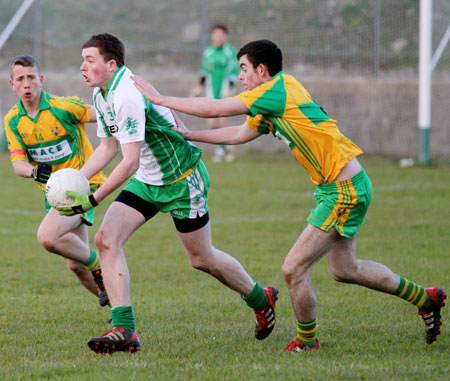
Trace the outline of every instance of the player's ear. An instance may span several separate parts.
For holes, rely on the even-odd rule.
[[[267,67],[263,64],[262,63],[258,65],[256,69],[257,73],[262,77],[267,73]]]
[[[109,70],[114,71],[119,68],[118,67],[117,62],[113,59],[107,62]]]
[[[261,67],[261,71],[260,73],[261,77],[267,78],[271,78],[272,76],[272,74],[271,76],[268,68],[267,65],[261,63],[259,66]]]

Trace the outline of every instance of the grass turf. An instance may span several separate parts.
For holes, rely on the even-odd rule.
[[[253,277],[263,285],[275,285],[280,291],[276,329],[268,339],[259,343],[253,338],[254,316],[239,297],[212,278],[191,268],[169,216],[160,214],[134,234],[125,248],[132,279],[132,298],[142,349],[138,354],[97,355],[87,349],[87,340],[108,330],[109,310],[98,307],[96,299],[80,286],[60,257],[48,253],[38,246],[35,235],[43,213],[42,196],[29,179],[23,179],[13,174],[7,155],[1,154],[0,168],[3,175],[0,202],[0,246],[2,262],[2,283],[0,290],[0,379],[65,379],[70,380],[157,379],[166,380],[213,379],[217,380],[296,379],[444,379],[449,377],[450,340],[447,308],[443,309],[443,330],[436,343],[427,346],[424,339],[424,325],[415,308],[402,300],[357,286],[340,284],[332,280],[325,260],[320,261],[311,273],[318,297],[317,317],[322,351],[294,354],[281,351],[295,335],[295,320],[281,270],[284,257],[304,227],[306,218],[314,203],[312,186],[305,171],[286,153],[246,153],[230,164],[212,164],[208,155],[205,160],[211,176],[210,209],[214,245],[236,257]],[[363,156],[361,160],[373,182],[374,198],[358,240],[358,257],[382,262],[401,275],[427,287],[437,285],[449,292],[450,202],[450,172],[448,166],[399,168],[391,159]],[[95,225],[90,230],[92,239],[113,196],[98,207]]]

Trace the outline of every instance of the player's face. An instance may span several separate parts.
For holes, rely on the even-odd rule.
[[[111,61],[105,62],[104,58],[100,53],[98,48],[94,47],[89,47],[82,50],[83,61],[80,68],[84,80],[89,87],[99,87],[103,90],[106,90],[109,81],[113,75],[115,71],[112,70]]]
[[[12,70],[12,79],[10,79],[10,84],[12,88],[20,98],[24,102],[29,103],[29,104],[40,100],[40,97],[43,80],[43,76],[40,75],[38,69],[35,67],[27,67],[19,65],[15,65]]]
[[[221,49],[227,40],[227,34],[224,30],[220,28],[215,28],[211,33],[211,39],[213,43],[214,46]]]
[[[247,55],[240,56],[239,65],[241,70],[239,75],[239,79],[246,90],[251,90],[265,82],[262,77],[260,67],[254,68],[252,64],[247,60]]]

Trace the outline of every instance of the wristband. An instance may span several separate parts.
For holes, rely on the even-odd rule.
[[[92,194],[90,195],[89,196],[89,200],[92,206],[95,207],[99,205],[99,204],[95,199],[93,194]]]

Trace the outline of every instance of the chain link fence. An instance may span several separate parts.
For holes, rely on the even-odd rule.
[[[414,72],[417,68],[418,54],[418,38],[419,0],[324,0],[319,2],[311,0],[194,0],[171,0],[159,1],[137,0],[87,0],[83,1],[67,0],[35,0],[35,4],[16,29],[1,53],[1,64],[6,65],[10,56],[33,50],[33,40],[40,38],[40,54],[43,68],[58,70],[77,67],[80,62],[80,45],[92,34],[107,31],[116,35],[124,41],[129,51],[129,60],[138,65],[144,61],[156,67],[192,70],[197,68],[201,51],[209,41],[209,29],[214,23],[221,22],[227,24],[230,30],[230,40],[236,48],[253,39],[268,38],[279,44],[285,54],[286,67],[334,69],[348,73],[356,73],[365,75],[401,70]],[[446,0],[434,0],[433,25],[434,42],[436,46],[450,22],[450,2]],[[4,28],[21,4],[19,0],[0,0],[0,29]],[[437,72],[448,70],[450,65],[450,49],[447,49],[437,68]]]
[[[127,63],[135,72],[146,73],[156,81],[164,76],[161,90],[187,95],[197,79],[202,49],[209,43],[209,28],[217,22],[225,23],[230,29],[229,40],[237,49],[250,40],[268,38],[277,43],[284,52],[285,71],[293,73],[311,90],[313,97],[325,107],[334,118],[338,119],[342,130],[361,145],[367,152],[406,155],[415,155],[417,135],[417,81],[419,22],[419,0],[413,0],[242,0],[167,0],[163,1],[149,0],[58,0],[37,0],[0,52],[0,65],[6,70],[11,57],[20,54],[38,55],[45,73],[77,73],[81,60],[80,47],[93,34],[107,32],[117,35],[125,44],[127,51]],[[438,83],[433,88],[433,130],[438,129],[431,141],[431,151],[441,156],[450,156],[448,145],[450,134],[449,114],[450,48],[446,48],[432,76]],[[450,23],[450,0],[433,0],[433,51]],[[0,0],[0,28],[2,31],[23,1],[18,0]],[[0,98],[0,112],[5,113],[13,103],[3,100],[4,94]],[[176,89],[168,88],[168,77],[173,78]],[[73,88],[66,89],[55,87],[65,93]],[[447,148],[440,144],[444,138]],[[364,99],[364,103],[354,107]]]

